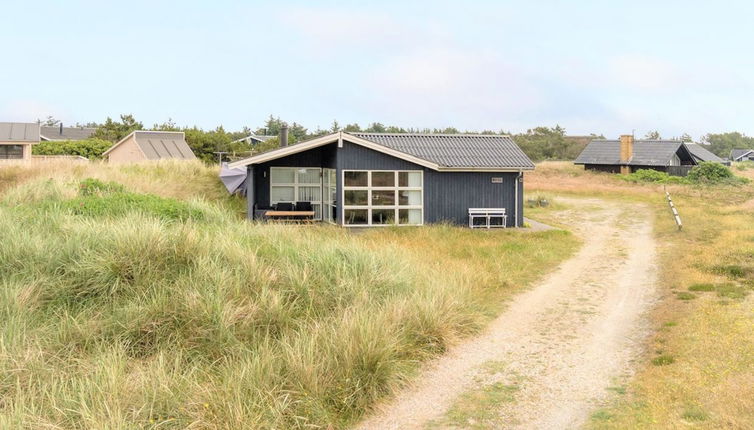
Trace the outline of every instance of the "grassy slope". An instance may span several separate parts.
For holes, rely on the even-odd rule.
[[[684,222],[684,232],[677,232],[660,187],[652,185],[632,185],[603,174],[592,174],[563,163],[547,163],[526,181],[531,190],[552,194],[566,193],[645,201],[656,208],[655,234],[663,245],[661,251],[660,300],[652,314],[655,332],[647,346],[647,353],[636,377],[627,391],[609,407],[595,412],[590,426],[596,428],[676,428],[693,425],[705,428],[748,428],[754,420],[754,293],[754,216],[754,186],[720,187],[668,186]]]
[[[241,202],[226,197],[214,171],[199,164],[173,163],[122,167],[102,165],[73,166],[62,163],[51,167],[0,168],[0,367],[0,427],[55,428],[208,428],[346,426],[377,400],[409,378],[419,362],[437,354],[459,338],[475,332],[499,310],[504,299],[570,254],[578,244],[572,236],[558,231],[530,234],[511,231],[479,232],[441,226],[413,229],[387,229],[355,235],[339,228],[260,225],[241,222]],[[126,213],[97,199],[96,211],[72,211],[70,201],[90,205],[90,199],[76,200],[80,181],[90,177],[119,182],[132,192],[148,192],[180,201],[154,208],[187,206],[185,213],[202,213],[200,220],[175,221],[138,208]]]

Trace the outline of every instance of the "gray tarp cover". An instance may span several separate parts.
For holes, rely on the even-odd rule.
[[[231,194],[238,192],[245,193],[245,182],[247,175],[247,170],[244,168],[231,169],[227,167],[227,163],[223,162],[221,166],[221,170],[219,175],[221,180]]]

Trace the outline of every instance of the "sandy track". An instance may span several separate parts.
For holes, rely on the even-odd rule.
[[[655,263],[655,245],[652,235],[651,212],[642,205],[620,205],[592,199],[569,201],[577,208],[560,214],[561,222],[572,227],[584,240],[583,248],[543,281],[530,290],[517,296],[506,311],[490,324],[483,334],[456,347],[427,367],[414,384],[359,425],[360,429],[396,429],[421,428],[431,421],[442,417],[460,394],[479,387],[483,383],[516,380],[520,389],[515,396],[515,402],[500,406],[499,418],[492,427],[557,429],[578,427],[585,422],[592,410],[609,396],[608,388],[616,379],[630,375],[632,359],[640,352],[640,343],[648,332],[644,315],[654,297],[656,272]],[[502,364],[505,369],[491,376],[481,368],[490,362]]]

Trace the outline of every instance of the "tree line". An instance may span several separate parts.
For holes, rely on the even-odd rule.
[[[288,124],[290,144],[341,131],[347,132],[384,133],[503,134],[510,135],[528,156],[534,161],[551,160],[573,160],[592,139],[605,138],[601,135],[567,136],[565,128],[558,125],[551,127],[542,126],[533,128],[521,133],[513,133],[503,130],[462,131],[453,127],[439,128],[406,128],[374,122],[363,127],[357,123],[342,125],[335,120],[328,129],[309,130],[298,122],[288,123],[280,118],[270,115],[261,126],[254,129],[247,126],[237,131],[227,131],[221,126],[208,131],[197,127],[179,127],[171,120],[151,126],[150,130],[167,131],[181,131],[185,133],[187,143],[198,158],[206,162],[217,162],[216,152],[226,152],[232,155],[241,156],[273,149],[279,145],[277,137],[282,126]],[[109,117],[102,123],[77,124],[77,126],[95,127],[96,131],[90,140],[75,142],[44,142],[34,147],[35,154],[52,155],[79,155],[89,158],[97,158],[114,143],[136,130],[145,130],[145,125],[130,114],[124,114],[115,120]],[[702,139],[710,151],[721,157],[728,157],[731,150],[739,148],[754,149],[754,139],[738,132],[706,134]],[[251,146],[239,140],[252,134],[273,137],[262,143]],[[649,131],[643,139],[661,140],[661,134],[657,131]],[[60,123],[56,119],[49,117],[41,124],[54,126]],[[689,142],[693,141],[690,135],[685,134],[671,139]]]

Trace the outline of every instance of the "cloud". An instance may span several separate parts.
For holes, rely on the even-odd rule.
[[[411,27],[403,24],[393,17],[380,11],[356,10],[302,6],[283,9],[280,13],[278,19],[291,32],[303,39],[309,49],[308,54],[322,54],[326,53],[337,54],[351,48],[365,49],[377,47],[382,50],[397,46],[407,34],[411,34]]]
[[[502,60],[495,52],[486,50],[472,50],[456,48],[436,48],[428,50],[419,50],[392,57],[373,70],[364,86],[373,90],[369,95],[378,110],[391,112],[395,118],[415,118],[427,121],[443,121],[447,124],[456,123],[460,120],[482,128],[491,124],[502,124],[505,119],[538,109],[545,100],[545,96],[535,82],[528,78],[526,71],[515,65]]]
[[[612,58],[609,62],[609,69],[613,83],[627,88],[648,91],[667,91],[676,89],[688,83],[686,74],[670,62],[657,58],[640,55],[622,55]]]

